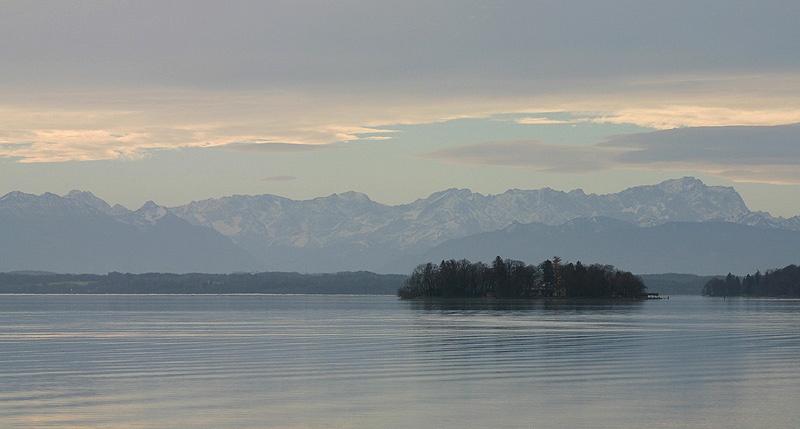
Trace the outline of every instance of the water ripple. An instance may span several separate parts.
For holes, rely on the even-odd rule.
[[[0,305],[0,421],[13,426],[185,426],[370,427],[374,426],[515,427],[535,425],[542,427],[674,427],[789,426],[800,418],[794,404],[799,397],[800,373],[795,363],[800,348],[799,301],[733,302],[699,298],[674,298],[667,302],[592,304],[502,304],[410,303],[386,297],[224,296],[194,297],[8,297]]]

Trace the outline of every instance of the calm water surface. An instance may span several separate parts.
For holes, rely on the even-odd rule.
[[[800,422],[800,301],[676,297],[659,301],[607,303],[503,303],[407,302],[388,296],[300,296],[296,295],[164,296],[62,296],[0,295],[0,426],[5,427],[112,427],[219,426],[321,427],[797,427]]]

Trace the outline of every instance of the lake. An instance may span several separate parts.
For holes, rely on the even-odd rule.
[[[170,427],[623,427],[796,427],[800,419],[800,300],[708,298],[689,296],[639,302],[514,302],[402,301],[389,296],[257,295],[0,295],[0,427]]]

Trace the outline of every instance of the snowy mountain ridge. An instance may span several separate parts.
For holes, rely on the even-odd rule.
[[[535,190],[512,189],[497,195],[483,195],[466,189],[448,188],[407,204],[391,206],[372,201],[367,195],[354,191],[306,200],[295,200],[273,195],[236,195],[198,201],[175,207],[164,207],[150,201],[134,212],[119,205],[113,207],[89,192],[74,190],[62,197],[48,192],[39,196],[14,191],[0,198],[0,221],[10,226],[25,219],[40,219],[40,224],[49,223],[55,232],[60,223],[81,221],[87,224],[103,224],[105,228],[114,229],[113,224],[123,225],[154,237],[172,235],[187,240],[205,230],[230,241],[256,260],[264,269],[315,272],[369,269],[378,271],[386,262],[410,255],[420,255],[435,246],[450,240],[503,229],[513,225],[539,224],[545,226],[585,223],[582,219],[605,218],[628,224],[633,228],[642,228],[677,222],[725,221],[764,229],[800,230],[800,216],[787,219],[772,216],[768,213],[750,211],[738,193],[731,187],[709,186],[691,176],[651,185],[632,187],[616,193],[602,195],[586,193],[580,189],[566,192],[546,188]]]
[[[228,272],[236,270],[251,270],[258,267],[256,260],[228,239],[211,229],[195,226],[171,213],[165,207],[149,202],[135,212],[112,208],[104,201],[87,192],[73,191],[63,197],[48,192],[39,196],[20,192],[12,192],[0,198],[0,271],[30,270],[69,273],[106,273],[112,271],[135,272]]]
[[[775,218],[766,213],[750,211],[736,191],[729,187],[707,186],[697,179],[688,177],[663,182],[657,185],[633,187],[615,194],[586,194],[581,190],[565,192],[545,188],[537,190],[512,189],[501,194],[484,196],[466,189],[448,189],[404,205],[388,206],[373,201],[363,194],[351,193],[298,201],[271,195],[222,197],[170,208],[172,212],[194,224],[211,227],[239,244],[255,237],[269,244],[299,247],[323,247],[335,244],[359,242],[386,245],[402,249],[427,247],[449,239],[504,228],[513,223],[541,222],[547,225],[557,225],[581,217],[606,216],[634,223],[638,226],[652,226],[675,221],[697,222],[711,220],[722,220],[766,227],[800,229],[800,218],[785,219]]]

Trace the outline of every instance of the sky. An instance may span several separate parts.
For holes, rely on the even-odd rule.
[[[607,1],[175,1],[56,1],[40,2],[1,0],[0,13],[0,195],[12,191],[64,194],[73,189],[87,190],[111,203],[136,209],[149,199],[168,207],[233,194],[273,194],[301,200],[354,190],[385,204],[403,204],[453,186],[491,195],[510,189],[554,189],[606,193],[691,175],[710,185],[734,186],[751,209],[788,217],[800,214],[800,93],[800,1]]]

